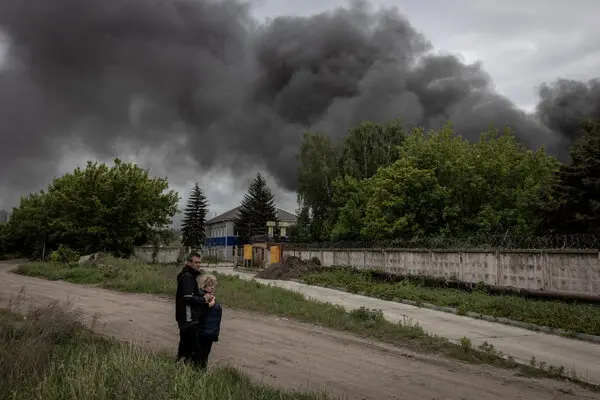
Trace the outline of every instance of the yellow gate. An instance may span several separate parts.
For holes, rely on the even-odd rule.
[[[252,260],[252,245],[244,245],[243,248],[243,252],[244,260],[248,260],[246,261]]]
[[[273,264],[279,262],[281,257],[281,250],[279,246],[271,246],[270,249],[270,264]]]

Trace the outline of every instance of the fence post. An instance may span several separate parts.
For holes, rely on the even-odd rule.
[[[464,255],[463,250],[459,250],[458,257],[459,255],[459,267],[458,280],[462,282],[465,282],[464,263]]]
[[[426,276],[432,276],[432,272],[433,256],[433,252],[430,248],[429,251],[429,255],[427,272]]]
[[[350,251],[347,249],[346,251],[348,263],[349,265],[353,264],[351,262],[350,255]]]
[[[366,268],[367,260],[366,262],[367,256],[367,249],[363,249],[363,270],[366,270]]]
[[[501,270],[500,266],[501,262],[500,263],[501,258],[501,254],[499,249],[497,249],[496,252],[496,270],[495,277],[496,275],[495,284],[498,285],[500,284],[500,278],[499,274]]]

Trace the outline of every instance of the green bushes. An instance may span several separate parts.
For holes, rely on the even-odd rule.
[[[559,301],[530,299],[512,296],[491,295],[480,289],[470,292],[442,286],[432,287],[425,285],[425,280],[418,278],[407,278],[396,281],[387,281],[376,279],[376,273],[372,271],[356,271],[349,269],[338,268],[316,273],[303,278],[304,283],[336,288],[353,293],[360,293],[370,296],[392,301],[411,300],[420,303],[428,303],[440,306],[456,308],[459,313],[473,312],[497,317],[501,317],[561,329],[572,332],[600,335],[600,307],[586,304],[567,303]]]
[[[81,255],[76,251],[60,244],[57,250],[51,252],[50,257],[50,261],[54,263],[73,263],[78,261]]]

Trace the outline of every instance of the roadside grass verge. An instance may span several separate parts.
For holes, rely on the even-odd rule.
[[[300,279],[307,284],[327,287],[392,301],[410,300],[419,303],[427,303],[439,306],[457,308],[459,315],[471,312],[560,329],[573,333],[582,333],[592,335],[600,335],[600,306],[578,303],[568,303],[557,300],[534,299],[508,295],[493,295],[481,290],[466,291],[448,287],[427,287],[419,277],[409,278],[393,281],[383,281],[375,271],[360,271],[348,268],[338,268],[316,272]]]
[[[468,362],[489,364],[508,369],[512,369],[523,375],[533,377],[544,377],[571,381],[592,389],[597,389],[595,385],[584,383],[572,372],[558,366],[541,365],[535,362],[527,366],[517,363],[512,357],[507,357],[487,343],[474,347],[466,337],[458,345],[445,338],[428,334],[422,328],[408,320],[401,323],[393,323],[386,320],[381,311],[363,308],[349,312],[340,306],[305,298],[302,294],[252,281],[247,281],[234,276],[220,275],[217,296],[220,303],[227,307],[286,317],[300,321],[354,334],[361,337],[377,340],[421,352],[435,354]],[[129,292],[147,293],[173,296],[176,288],[176,276],[180,268],[173,266],[150,265],[126,260],[107,258],[104,265],[93,265],[34,263],[20,265],[15,272],[25,275],[41,277],[53,280],[64,280],[74,283],[97,284],[105,288]]]
[[[101,337],[83,328],[78,316],[66,306],[55,304],[28,312],[25,317],[5,310],[0,310],[0,397],[8,399],[91,399],[95,400],[114,399],[163,399],[260,400],[324,400],[329,398],[322,394],[280,391],[254,382],[247,376],[228,366],[210,368],[204,372],[175,361],[172,355],[155,352]]]

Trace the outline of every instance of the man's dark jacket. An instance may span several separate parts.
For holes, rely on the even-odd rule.
[[[178,275],[177,280],[176,305],[176,320],[181,331],[191,326],[199,323],[205,316],[208,308],[208,304],[199,289],[197,281],[200,272],[186,265]]]

